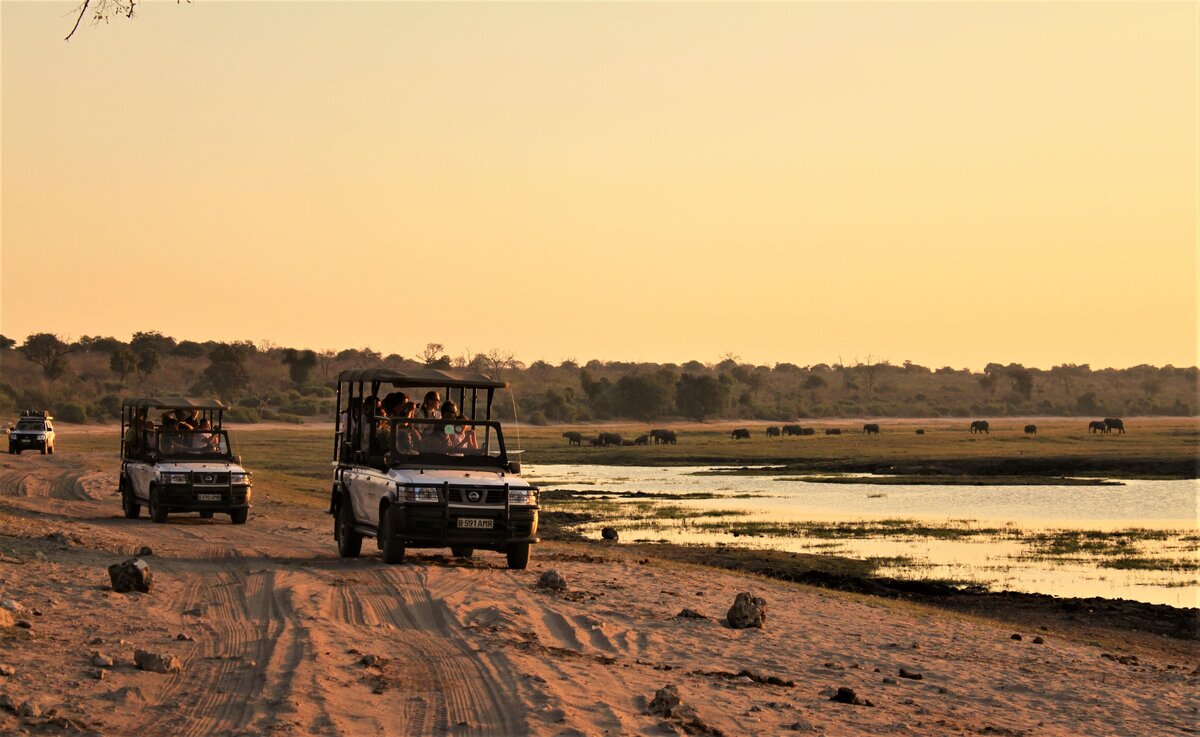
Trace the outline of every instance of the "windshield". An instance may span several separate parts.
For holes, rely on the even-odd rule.
[[[31,431],[35,430],[39,431],[44,429],[44,421],[39,419],[40,420],[19,420],[16,429],[18,430],[27,431]]]
[[[416,418],[381,418],[375,428],[374,451],[389,454],[392,463],[470,463],[485,461],[489,464],[502,461],[506,456],[499,424],[495,422],[460,420],[447,421]],[[360,441],[364,447],[371,440],[365,436]],[[371,428],[368,424],[363,429],[369,435]]]
[[[157,431],[157,447],[160,455],[174,457],[185,456],[227,456],[229,452],[228,438],[224,431],[172,431]]]

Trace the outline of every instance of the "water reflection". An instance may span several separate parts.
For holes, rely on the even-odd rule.
[[[807,482],[793,476],[713,476],[706,467],[623,467],[580,465],[536,465],[529,476],[546,489],[573,489],[597,494],[639,492],[664,495],[663,503],[684,508],[697,516],[627,522],[622,539],[662,540],[681,543],[726,544],[800,552],[829,552],[847,556],[902,559],[880,569],[881,574],[900,577],[948,579],[986,584],[994,588],[1072,596],[1100,596],[1192,607],[1200,605],[1198,511],[1200,484],[1194,480],[1132,480],[1120,486],[924,486]],[[894,533],[861,537],[810,529],[802,523],[848,523],[898,519],[911,520],[937,527],[999,529],[999,534],[956,534],[949,539],[897,529]],[[1031,543],[1032,532],[1065,530],[1116,531],[1131,529],[1168,531],[1159,535],[1134,535],[1102,550],[1052,550]],[[798,524],[785,534],[754,534],[755,523]],[[721,511],[740,514],[729,519],[698,516]],[[646,500],[616,498],[609,503],[638,503],[644,511]],[[683,498],[701,492],[712,498]],[[1175,570],[1152,570],[1167,565]]]

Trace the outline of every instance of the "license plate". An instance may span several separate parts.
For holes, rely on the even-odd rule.
[[[222,494],[206,493],[200,493],[196,495],[198,501],[203,501],[218,502],[222,500]]]
[[[476,529],[493,529],[494,520],[490,519],[466,518],[459,518],[457,524],[459,528]]]

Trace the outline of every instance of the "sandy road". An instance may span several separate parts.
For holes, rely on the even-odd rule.
[[[645,709],[656,688],[674,683],[707,724],[727,735],[815,732],[836,735],[912,734],[1097,735],[1194,734],[1200,721],[1200,647],[1175,640],[1135,651],[1125,643],[1087,641],[1044,627],[1016,641],[1009,627],[912,605],[829,592],[706,569],[639,559],[637,547],[542,545],[527,572],[508,571],[495,553],[464,561],[420,554],[402,566],[385,566],[368,543],[362,559],[343,561],[335,554],[328,518],[317,510],[259,499],[248,525],[183,515],[163,525],[121,517],[115,474],[107,457],[61,454],[0,460],[0,600],[11,598],[42,614],[25,613],[32,629],[0,628],[0,663],[14,666],[16,675],[0,678],[0,695],[41,705],[42,717],[21,717],[0,708],[0,733],[61,734],[53,718],[66,717],[75,733],[146,737],[220,735],[631,735],[672,733]],[[154,592],[146,595],[112,593],[105,568],[144,545],[153,547]],[[729,630],[719,622],[735,593],[749,588],[769,599],[770,617],[764,630]],[[132,667],[134,648],[176,654],[183,665],[177,674],[148,673]],[[551,566],[566,575],[571,587],[561,596],[534,590],[537,575]],[[872,709],[831,703],[828,695],[839,686],[853,687],[876,704]],[[791,681],[790,687],[737,676],[742,670]],[[117,662],[103,672],[89,663],[94,650]],[[682,607],[698,609],[707,619],[678,619]],[[923,672],[921,681],[896,677],[900,667]]]

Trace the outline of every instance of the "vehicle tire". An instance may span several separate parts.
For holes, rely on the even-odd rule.
[[[530,554],[530,544],[528,543],[509,545],[506,549],[507,565],[509,569],[518,570],[523,570],[527,568]]]
[[[40,449],[40,454],[45,455],[47,454],[47,448],[44,444]]]
[[[339,506],[335,534],[339,555],[344,558],[355,558],[360,555],[363,537],[354,528],[356,524],[350,502],[347,498],[343,497]]]
[[[152,486],[150,490],[149,507],[149,512],[152,522],[161,524],[166,522],[168,514],[165,508],[160,505],[158,498],[158,490]]]
[[[385,511],[379,532],[383,561],[387,564],[398,564],[403,562],[405,554],[405,549],[396,532],[397,511],[395,507],[389,506]]]
[[[50,454],[54,454],[55,450],[55,446],[51,445],[48,450],[49,455]]]
[[[240,509],[235,509],[230,511],[230,515],[231,523],[235,525],[245,524],[248,518],[248,508],[242,508]],[[212,513],[208,513],[211,518]]]
[[[451,547],[451,552],[453,556],[461,558],[468,559],[472,557],[474,549],[470,547]]]
[[[200,511],[200,519],[212,519],[214,516],[214,512],[210,511]]]
[[[122,507],[125,518],[130,519],[137,519],[140,517],[141,505],[136,500],[132,492],[124,478],[122,478],[121,483],[122,503]]]

